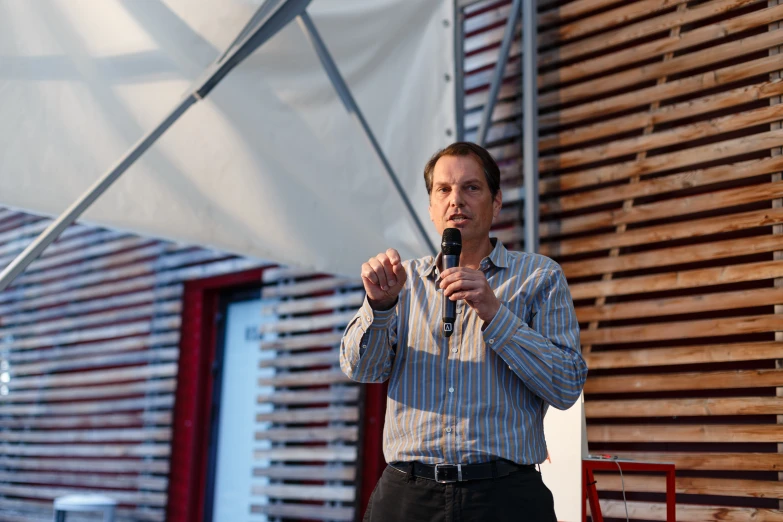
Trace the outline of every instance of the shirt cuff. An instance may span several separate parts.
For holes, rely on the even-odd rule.
[[[496,351],[508,342],[519,329],[528,326],[515,315],[502,303],[497,312],[492,320],[486,327],[482,333],[485,343],[491,348],[495,349]]]
[[[365,329],[374,328],[387,328],[391,323],[396,314],[396,303],[388,310],[379,311],[372,308],[366,295],[363,304],[359,312],[362,325]]]

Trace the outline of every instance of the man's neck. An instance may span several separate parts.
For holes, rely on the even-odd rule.
[[[481,261],[491,253],[493,249],[493,246],[488,236],[481,240],[475,243],[463,243],[460,258],[460,266],[474,269],[478,269]]]

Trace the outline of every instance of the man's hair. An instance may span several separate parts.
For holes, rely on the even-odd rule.
[[[482,166],[489,189],[494,200],[500,188],[500,169],[495,161],[486,149],[474,143],[466,142],[455,142],[445,148],[438,151],[430,158],[425,167],[424,172],[424,178],[428,194],[431,195],[433,180],[433,172],[436,164],[439,159],[444,156],[472,156],[479,161]]]

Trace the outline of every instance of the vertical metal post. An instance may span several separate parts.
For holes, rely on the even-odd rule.
[[[306,10],[300,14],[298,19],[300,27],[309,40],[320,60],[335,90],[349,113],[354,115],[365,134],[387,173],[426,244],[434,256],[437,251],[395,173],[353,97],[349,89]]]
[[[456,141],[464,141],[465,137],[465,114],[464,69],[465,52],[464,47],[464,24],[465,20],[464,7],[460,5],[459,0],[455,0],[454,4],[455,14],[454,38],[455,68],[454,74],[455,80],[455,98],[456,108],[455,112],[456,118]]]
[[[522,80],[523,102],[523,164],[524,186],[524,247],[526,252],[533,253],[539,250],[539,197],[538,184],[539,180],[538,165],[538,123],[537,80],[537,0],[527,0],[522,3]]]

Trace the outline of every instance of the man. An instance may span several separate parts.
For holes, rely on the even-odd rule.
[[[544,256],[507,251],[499,240],[489,238],[490,228],[502,205],[499,168],[487,151],[472,143],[455,143],[431,157],[423,172],[429,196],[429,214],[438,231],[453,227],[461,231],[462,249],[458,267],[441,270],[440,256],[402,262],[397,251],[392,248],[362,264],[361,274],[367,298],[345,331],[340,350],[341,369],[356,382],[389,382],[383,453],[389,464],[373,492],[364,519],[372,521],[555,521],[553,500],[534,465],[545,460],[547,453],[542,421],[549,405],[565,410],[578,400],[588,371],[579,351],[579,330],[566,280],[558,264]],[[453,336],[442,335],[442,294],[458,304]]]

